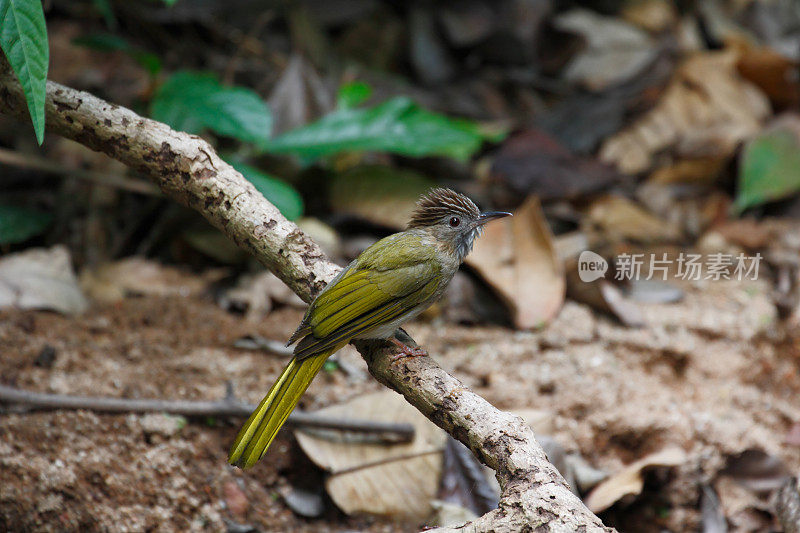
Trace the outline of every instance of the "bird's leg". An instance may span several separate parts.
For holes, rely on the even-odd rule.
[[[414,348],[409,346],[393,336],[388,339],[401,350],[399,353],[392,356],[391,361],[394,362],[407,357],[413,357],[428,356],[427,351],[418,347]]]

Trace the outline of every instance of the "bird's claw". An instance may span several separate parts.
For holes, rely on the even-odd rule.
[[[422,348],[416,347],[411,347],[393,337],[389,340],[400,349],[400,352],[391,357],[391,362],[393,363],[405,358],[412,357],[419,357],[428,356],[427,351]]]

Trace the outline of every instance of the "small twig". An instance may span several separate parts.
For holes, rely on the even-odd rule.
[[[222,401],[197,401],[146,399],[130,399],[103,397],[89,397],[32,392],[0,384],[0,402],[18,405],[27,411],[44,410],[84,409],[108,413],[142,413],[163,412],[192,417],[222,416],[227,417],[248,417],[257,406],[236,401],[229,384],[228,393]],[[299,428],[314,428],[361,433],[379,434],[382,441],[395,443],[412,441],[415,429],[410,424],[381,422],[362,420],[337,419],[310,413],[295,411],[289,417],[286,424]]]
[[[156,187],[144,181],[130,179],[117,175],[72,168],[66,168],[59,164],[40,157],[29,155],[24,155],[11,150],[0,148],[0,163],[21,168],[38,170],[46,173],[72,177],[103,185],[112,186],[124,190],[136,193],[153,196],[162,196],[161,191]]]

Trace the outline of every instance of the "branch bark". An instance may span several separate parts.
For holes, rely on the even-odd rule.
[[[111,104],[93,96],[52,82],[47,82],[46,121],[48,130],[105,153],[148,176],[169,197],[196,210],[240,246],[250,252],[308,303],[341,269],[326,258],[318,246],[289,221],[234,169],[222,160],[202,138],[173,130],[164,124],[142,117],[127,109]],[[395,390],[436,424],[470,448],[483,463],[495,470],[502,489],[501,501],[497,509],[453,531],[564,531],[609,531],[569,489],[565,481],[549,462],[530,429],[520,418],[498,410],[444,370],[430,357],[409,358],[393,364],[389,360],[395,349],[387,342],[363,341],[355,343],[377,381]],[[7,67],[0,64],[0,111],[28,121],[26,104],[20,87]]]

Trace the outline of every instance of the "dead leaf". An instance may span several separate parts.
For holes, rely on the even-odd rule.
[[[666,166],[661,167],[653,171],[648,180],[648,183],[665,184],[709,184],[715,182],[727,162],[726,158],[714,157],[705,157],[707,158],[687,159],[682,159]]]
[[[333,210],[338,213],[358,217],[376,224],[395,229],[404,228],[410,218],[419,197],[435,186],[434,182],[416,172],[379,165],[366,165],[353,168],[337,176],[332,180],[330,197]]]
[[[678,466],[686,462],[686,454],[681,448],[669,448],[649,455],[631,464],[601,483],[586,497],[585,502],[587,506],[592,512],[597,513],[604,511],[626,496],[634,496],[640,494],[644,485],[644,474],[649,468],[660,467]]]
[[[800,100],[800,82],[797,78],[798,63],[768,47],[757,48],[748,46],[742,53],[737,65],[739,73],[746,79],[758,86],[769,98],[772,103],[779,108],[796,107]]]
[[[581,281],[578,271],[578,263],[577,258],[566,262],[567,295],[573,300],[588,305],[593,308],[616,317],[625,325],[631,327],[641,327],[645,325],[643,315],[638,305],[624,296],[620,289],[606,279],[599,279],[589,282]]]
[[[576,156],[556,140],[542,130],[527,130],[508,139],[494,155],[491,171],[492,180],[508,190],[512,201],[522,196],[535,195],[544,201],[555,199],[569,199],[580,195],[600,191],[620,179],[619,173],[613,168],[588,157]]]
[[[772,507],[757,497],[754,493],[730,478],[724,476],[714,481],[714,488],[718,495],[723,514],[731,524],[733,531],[746,531],[750,532],[763,531],[770,531],[772,523]]]
[[[601,90],[609,86],[626,81],[640,72],[656,58],[658,51],[652,39],[643,31],[619,19],[600,15],[587,9],[574,9],[554,17],[553,26],[562,31],[581,35],[587,42],[586,48],[575,56],[567,66],[563,76],[568,80],[581,83],[593,90]]]
[[[287,131],[303,126],[333,109],[333,97],[313,67],[304,60],[301,54],[294,54],[275,85],[269,98],[269,102],[273,117],[273,135],[276,136]]]
[[[221,293],[217,302],[225,309],[244,313],[249,320],[261,317],[269,313],[275,303],[289,305],[298,308],[305,308],[306,304],[286,285],[282,281],[269,271],[264,271],[256,273],[246,273],[239,277],[235,286],[228,289]]]
[[[558,312],[564,300],[566,283],[562,264],[555,249],[552,234],[536,197],[531,196],[512,216],[486,225],[484,236],[477,240],[473,251],[466,260],[510,307],[516,328],[529,329],[541,327],[550,321]]]
[[[201,293],[216,276],[209,278],[193,275],[183,270],[140,257],[130,257],[119,261],[103,264],[96,268],[83,270],[80,277],[81,286],[92,299],[102,302],[116,302],[127,296],[153,295],[158,296],[189,296]]]
[[[441,481],[438,496],[441,501],[455,504],[470,510],[473,514],[482,515],[497,507],[500,495],[493,485],[488,482],[484,467],[475,457],[470,450],[453,438],[451,437],[447,439],[443,455],[443,461]]]
[[[735,51],[727,51],[698,53],[688,58],[676,72],[672,81],[657,106],[629,127],[604,142],[599,153],[601,161],[615,164],[620,171],[627,173],[643,172],[653,167],[655,154],[670,150],[684,156],[705,157],[729,157],[740,142],[759,132],[763,121],[770,113],[770,106],[767,98],[756,86],[743,78],[735,68],[739,57]]]
[[[439,483],[445,439],[446,435],[400,396],[390,390],[358,397],[346,402],[320,410],[318,414],[339,418],[357,417],[363,420],[411,423],[415,429],[414,441],[406,444],[384,445],[373,443],[358,443],[350,436],[330,432],[301,430],[295,432],[299,444],[312,461],[331,474],[326,483],[327,492],[340,509],[349,514],[361,512],[385,515],[425,518],[432,512],[431,501],[435,498]]]
[[[652,33],[658,33],[675,26],[678,21],[678,14],[674,4],[671,0],[633,0],[625,3],[620,13],[621,17],[628,22],[634,25],[642,28]]]
[[[680,231],[676,224],[665,221],[647,211],[632,201],[622,196],[611,195],[598,198],[590,205],[586,222],[599,230],[605,238],[613,242],[622,241],[633,241],[643,243],[651,243],[677,240],[680,236]]]
[[[0,260],[0,308],[11,307],[22,309],[41,309],[52,310],[67,314],[81,313],[87,309],[88,303],[78,285],[78,281],[73,271],[69,252],[65,246],[59,244],[49,249],[37,248],[9,255]]]
[[[749,250],[755,250],[767,246],[773,237],[773,233],[768,227],[752,218],[747,218],[743,219],[728,220],[716,225],[712,227],[712,231],[716,232],[723,236],[727,242],[737,245]]]

